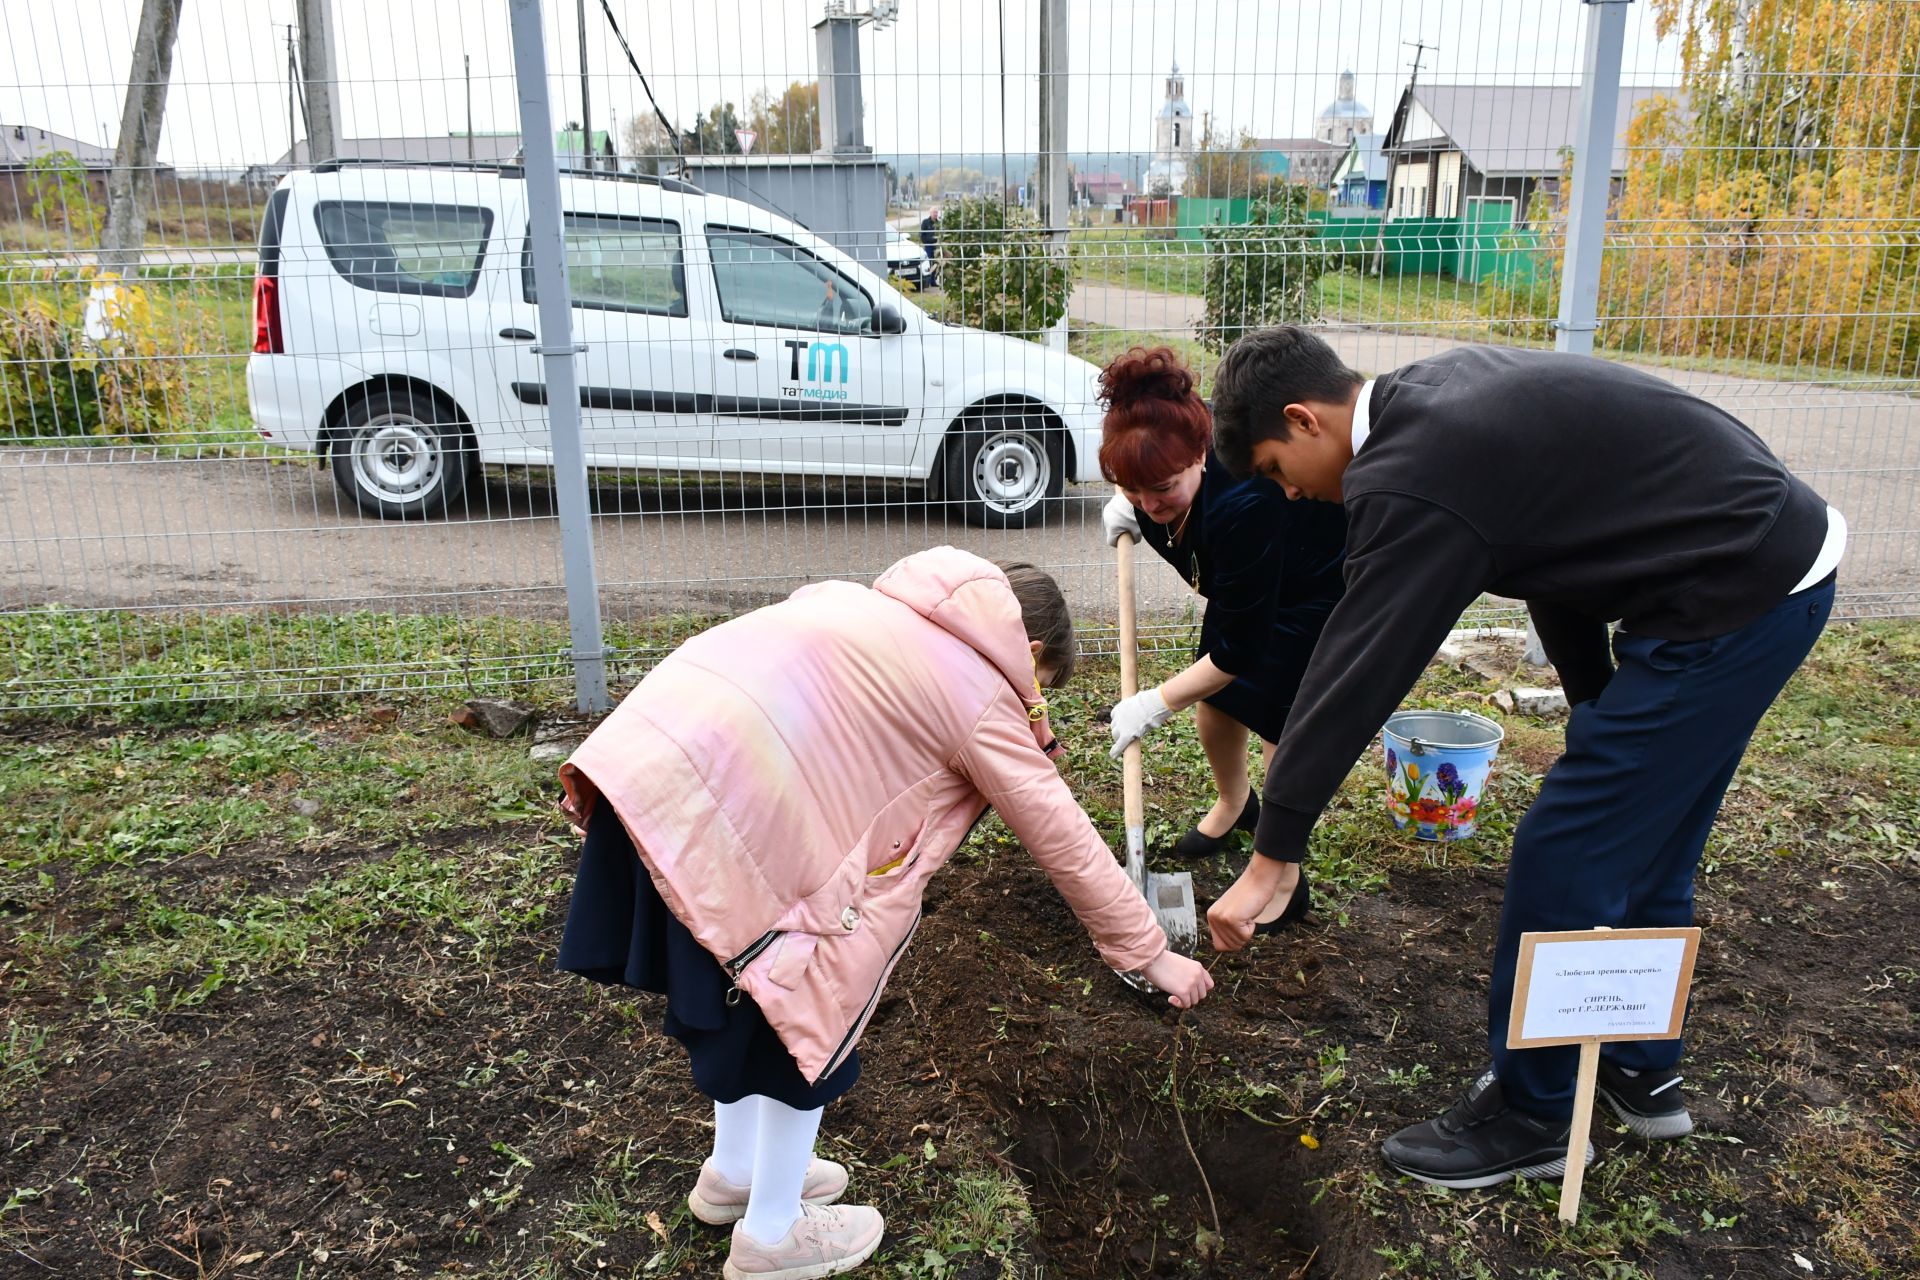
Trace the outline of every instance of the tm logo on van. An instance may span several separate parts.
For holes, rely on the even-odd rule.
[[[848,398],[848,391],[827,385],[834,382],[837,367],[839,384],[847,383],[850,376],[850,354],[847,346],[841,343],[788,339],[782,343],[790,352],[789,380],[797,385],[801,378],[801,352],[806,351],[806,380],[809,386],[783,385],[780,389],[783,398],[797,398],[844,401]]]

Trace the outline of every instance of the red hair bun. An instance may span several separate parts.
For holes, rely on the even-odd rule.
[[[1211,440],[1211,415],[1194,389],[1196,377],[1171,348],[1162,346],[1149,349],[1135,347],[1112,361],[1099,375],[1100,402],[1105,408],[1099,457],[1104,476],[1122,488],[1138,490],[1160,484],[1204,457]]]

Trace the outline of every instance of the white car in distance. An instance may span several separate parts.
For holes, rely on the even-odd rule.
[[[917,291],[935,285],[933,266],[924,247],[908,233],[895,228],[888,228],[885,254],[890,277],[899,279]]]
[[[1043,520],[1070,482],[1098,479],[1099,420],[1094,366],[1031,342],[936,321],[875,273],[794,222],[672,179],[575,175],[560,179],[583,438],[589,468],[657,471],[683,477],[742,475],[887,478],[925,486],[928,499],[982,527],[1018,528]],[[343,160],[288,174],[269,198],[254,294],[255,341],[246,376],[255,425],[266,442],[320,455],[343,492],[368,515],[412,519],[449,510],[481,466],[547,466],[552,462],[524,176],[516,166],[402,165]]]

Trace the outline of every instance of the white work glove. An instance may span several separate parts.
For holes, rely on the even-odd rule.
[[[1174,715],[1157,686],[1139,692],[1114,705],[1110,714],[1110,727],[1113,739],[1110,757],[1119,759],[1129,746],[1143,738],[1149,731],[1165,724]]]
[[[1121,533],[1130,534],[1137,544],[1142,537],[1133,505],[1122,494],[1116,494],[1102,509],[1102,526],[1108,547],[1117,547]]]

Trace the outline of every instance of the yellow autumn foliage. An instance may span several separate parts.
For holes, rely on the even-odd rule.
[[[1611,347],[1678,355],[1728,357],[1911,376],[1920,347],[1920,73],[1920,6],[1887,0],[1652,0],[1663,33],[1682,33],[1685,99],[1657,98],[1643,105],[1629,129],[1629,165],[1615,206],[1603,274],[1604,341]]]

